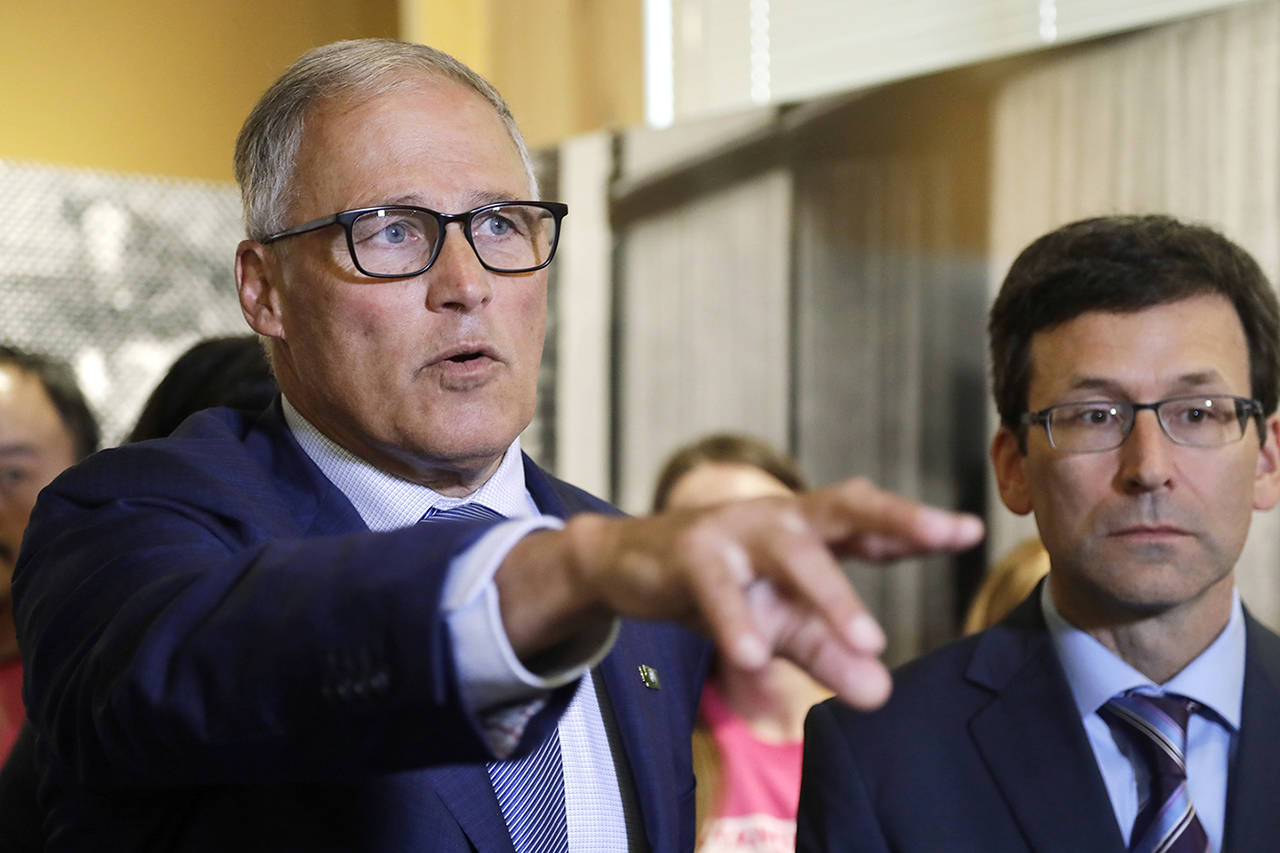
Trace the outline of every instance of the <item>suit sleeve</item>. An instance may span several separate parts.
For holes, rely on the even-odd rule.
[[[858,850],[862,853],[889,853],[889,845],[880,827],[848,737],[842,729],[841,717],[851,713],[831,699],[814,707],[806,717],[801,791],[797,821],[797,853]]]
[[[173,471],[163,481],[184,484],[188,494],[139,488],[129,466],[157,466],[145,452],[117,453],[111,460],[74,469],[42,493],[15,577],[15,604],[26,669],[28,711],[64,767],[83,784],[113,787],[307,779],[342,779],[417,767],[484,760],[490,756],[477,721],[461,698],[450,634],[440,606],[446,566],[490,526],[487,522],[452,522],[385,533],[363,530],[325,536],[291,528],[285,502],[263,479],[242,478],[254,488],[229,489],[205,471]],[[525,740],[539,739],[554,724],[573,690],[559,689],[525,730]]]

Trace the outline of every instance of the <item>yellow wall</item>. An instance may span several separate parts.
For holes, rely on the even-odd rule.
[[[0,159],[89,167],[112,171],[229,180],[234,137],[249,109],[266,86],[305,49],[334,40],[367,36],[400,36],[426,42],[455,54],[490,79],[507,98],[531,145],[553,145],[568,136],[602,127],[636,125],[643,119],[642,0],[220,0],[214,4],[181,0],[68,0],[46,3],[0,0]]]
[[[402,0],[403,35],[448,51],[489,79],[505,97],[531,146],[555,144],[568,136],[604,127],[637,125],[643,121],[643,0]]]
[[[130,172],[229,180],[234,137],[253,103],[269,83],[306,48],[342,38],[398,35],[397,0],[220,0],[210,3],[181,0],[67,0],[49,3],[0,0],[0,158]]]

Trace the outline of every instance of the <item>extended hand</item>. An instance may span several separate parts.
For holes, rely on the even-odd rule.
[[[888,698],[890,676],[878,657],[884,646],[884,635],[845,577],[837,561],[842,555],[877,560],[970,547],[982,537],[982,525],[978,518],[931,508],[881,490],[864,480],[851,480],[792,498],[765,498],[635,519],[590,515],[573,517],[563,531],[533,534],[511,551],[498,578],[504,621],[516,651],[522,654],[548,647],[591,621],[620,616],[681,621],[710,633],[732,664],[751,669],[763,666],[774,654],[788,657],[855,707],[873,708]]]

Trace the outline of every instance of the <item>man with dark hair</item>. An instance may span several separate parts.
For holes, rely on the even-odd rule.
[[[689,738],[707,647],[682,625],[705,629],[736,665],[758,669],[775,653],[791,657],[856,705],[875,705],[889,692],[887,674],[877,657],[884,638],[840,572],[837,554],[880,556],[971,545],[981,534],[978,520],[923,507],[853,480],[805,495],[642,519],[621,519],[608,504],[550,476],[521,453],[518,437],[531,420],[545,326],[547,277],[566,207],[540,199],[522,138],[499,94],[457,60],[421,45],[366,39],[313,49],[268,89],[243,126],[235,154],[248,234],[235,256],[240,307],[250,327],[266,341],[282,397],[256,418],[224,408],[192,417],[172,437],[100,454],[47,489],[35,512],[14,585],[42,787],[56,849],[287,850],[685,850],[694,842]]]
[[[25,717],[21,695],[22,669],[15,629],[10,583],[22,538],[38,493],[61,471],[98,449],[99,428],[70,370],[60,362],[10,346],[0,345],[0,760],[8,755]]]
[[[890,703],[869,714],[826,702],[809,714],[798,837],[800,850],[1198,851],[1274,850],[1280,829],[1275,767],[1280,765],[1280,639],[1244,612],[1233,580],[1253,511],[1270,509],[1280,498],[1280,419],[1276,414],[1280,315],[1271,285],[1247,253],[1213,230],[1160,216],[1114,217],[1077,221],[1033,242],[1015,261],[989,314],[993,385],[1002,422],[990,449],[1001,499],[1015,514],[1033,513],[1051,562],[1048,579],[1003,622],[901,668]]]

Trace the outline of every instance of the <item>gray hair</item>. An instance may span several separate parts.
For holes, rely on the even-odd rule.
[[[455,81],[477,92],[495,109],[517,147],[528,178],[531,196],[536,200],[538,190],[531,156],[507,104],[492,85],[453,57],[429,46],[387,39],[363,39],[337,42],[309,50],[268,88],[248,116],[238,136],[235,151],[235,176],[241,190],[247,235],[256,241],[287,227],[286,217],[292,197],[292,179],[308,113],[321,101],[346,96],[373,98],[402,86],[410,75],[433,75]]]

